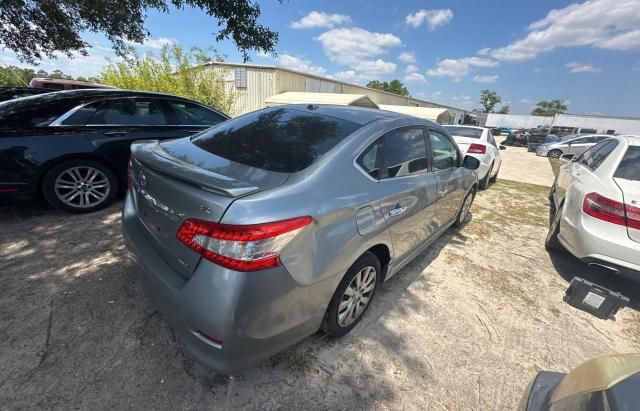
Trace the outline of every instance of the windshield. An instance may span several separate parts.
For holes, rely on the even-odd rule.
[[[453,136],[464,137],[475,138],[479,139],[482,135],[483,129],[468,127],[446,126],[442,126]]]
[[[254,112],[223,123],[219,126],[210,129],[192,139],[193,144],[211,153],[238,163],[270,171],[292,173],[305,169],[349,135],[361,126],[350,121],[304,111],[280,108],[271,108]]]

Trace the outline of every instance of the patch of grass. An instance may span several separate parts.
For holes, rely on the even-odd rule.
[[[565,164],[565,163],[558,159],[551,158],[549,157],[548,159],[552,169],[553,174],[557,177],[560,167]]]

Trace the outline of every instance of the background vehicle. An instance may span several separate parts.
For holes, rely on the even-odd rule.
[[[557,372],[541,371],[528,386],[521,400],[518,410],[523,411],[620,411],[637,409],[640,399],[640,354],[616,354],[592,359],[580,365],[567,374]]]
[[[546,241],[547,248],[558,250],[565,249],[584,262],[606,268],[613,273],[629,274],[633,278],[639,278],[640,269],[640,136],[616,136],[611,137],[588,150],[571,162],[561,167],[551,192],[551,211],[552,219]]]
[[[0,103],[0,196],[5,200],[28,197],[41,193],[51,205],[73,212],[89,212],[105,207],[126,187],[129,147],[132,141],[151,138],[160,140],[188,136],[226,120],[228,116],[192,101],[169,95],[112,89],[53,92]]]
[[[484,189],[488,188],[489,182],[495,182],[497,178],[502,161],[500,150],[505,148],[498,146],[490,130],[486,128],[469,126],[444,125],[444,127],[453,137],[463,153],[476,158],[480,161],[480,166],[478,172],[479,188]]]
[[[549,144],[543,144],[537,147],[536,151],[536,155],[541,156],[547,156],[553,158],[559,158],[564,154],[574,154],[577,156],[581,154],[598,143],[612,136],[609,135],[585,134],[570,138],[563,138],[561,141]]]
[[[42,94],[54,91],[58,91],[53,89],[40,88],[22,87],[0,87],[0,102],[1,102],[18,98]]]
[[[131,186],[126,198],[123,214],[123,232],[129,248],[141,267],[143,282],[149,296],[182,338],[186,350],[207,366],[228,374],[265,358],[322,328],[333,337],[345,334],[358,323],[369,306],[381,281],[392,276],[453,224],[463,224],[475,195],[477,159],[462,155],[452,138],[436,123],[396,113],[355,107],[294,105],[269,108],[237,117],[197,136],[165,142],[136,143],[132,145]]]
[[[43,88],[59,90],[89,89],[114,89],[115,87],[98,83],[85,81],[64,79],[48,78],[33,78],[30,82],[29,87],[34,88]]]

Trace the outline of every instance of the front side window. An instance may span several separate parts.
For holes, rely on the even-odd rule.
[[[105,102],[88,123],[94,125],[164,125],[168,124],[166,117],[158,102],[154,100],[144,99],[128,99],[109,100]]]
[[[428,168],[426,145],[423,129],[417,128],[412,128],[408,129],[402,129],[391,132],[384,137],[384,167],[385,173],[384,177],[391,178],[406,176],[420,173]]]
[[[226,120],[224,117],[212,110],[194,103],[182,101],[168,101],[176,116],[179,124],[184,125],[205,125],[212,126],[220,123]]]
[[[432,149],[433,167],[433,171],[440,171],[452,169],[458,166],[458,151],[451,141],[444,135],[434,130],[429,130],[429,135]]]
[[[227,121],[218,126],[205,131],[192,139],[193,144],[210,153],[241,164],[270,171],[292,173],[305,169],[360,127],[362,125],[346,120],[299,110],[275,107],[253,112]]]

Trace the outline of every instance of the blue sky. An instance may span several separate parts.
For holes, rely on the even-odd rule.
[[[584,2],[538,0],[534,1],[383,1],[363,0],[310,2],[291,0],[281,3],[275,1],[259,1],[262,9],[261,23],[280,33],[277,57],[257,54],[251,56],[254,63],[278,65],[362,84],[372,79],[389,80],[400,77],[415,97],[466,108],[477,108],[480,90],[486,88],[495,89],[515,114],[529,113],[535,101],[558,98],[568,101],[570,112],[580,113],[640,116],[640,0],[595,0]],[[167,42],[178,42],[186,46],[213,46],[230,61],[241,61],[241,57],[231,41],[215,43],[216,22],[196,9],[173,10],[167,15],[151,12],[146,22],[152,37],[142,48],[151,52]],[[88,40],[95,45],[90,56],[72,60],[45,60],[42,67],[48,70],[58,68],[75,75],[91,75],[97,73],[111,54],[108,41],[101,36],[89,35]],[[0,49],[0,64],[16,64],[15,55]]]

